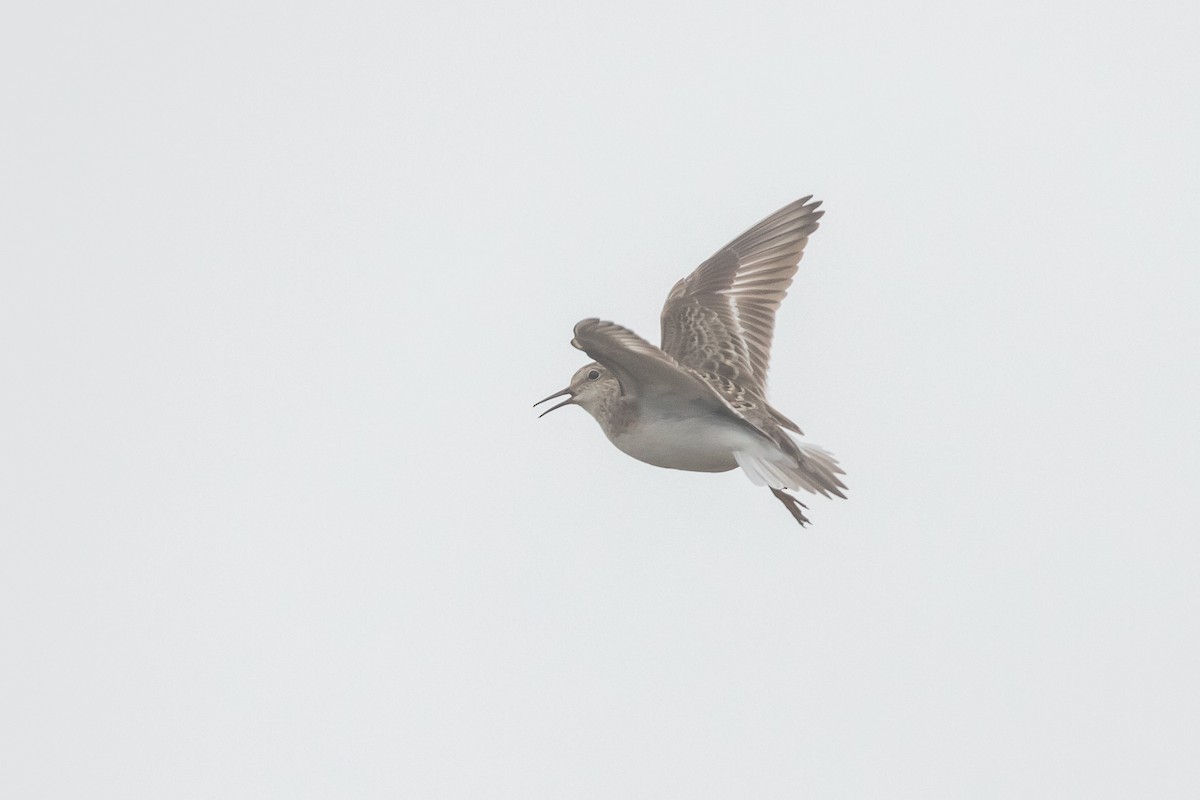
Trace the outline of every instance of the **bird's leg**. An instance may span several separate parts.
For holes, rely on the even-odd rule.
[[[779,499],[802,527],[811,523],[804,515],[801,509],[807,509],[807,507],[796,498],[789,494],[781,490],[772,487],[771,491],[775,497]]]

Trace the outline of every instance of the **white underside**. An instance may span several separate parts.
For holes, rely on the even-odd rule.
[[[770,458],[778,453],[774,447],[741,426],[723,421],[714,422],[698,418],[660,418],[638,422],[612,439],[614,445],[627,454],[641,461],[660,467],[692,471],[715,472],[731,470],[738,466],[737,452],[742,451],[764,458]]]
[[[640,420],[611,439],[620,450],[636,459],[659,467],[689,471],[720,472],[740,467],[753,484],[778,489],[803,490],[826,495],[838,484],[834,472],[840,472],[830,454],[813,445],[796,442],[802,455],[800,462],[771,442],[738,424],[709,418],[689,418],[661,417]]]

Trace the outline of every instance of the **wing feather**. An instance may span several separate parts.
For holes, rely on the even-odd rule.
[[[760,396],[764,394],[774,328],[775,313],[790,287],[809,236],[816,230],[823,212],[810,196],[789,204],[740,235],[676,284],[669,295],[661,315],[662,350],[682,366],[732,381],[736,386]]]
[[[701,377],[681,367],[667,354],[623,326],[590,317],[576,324],[572,344],[612,371],[619,381],[623,394],[635,400],[651,400],[659,404],[694,408],[742,420],[741,416]]]

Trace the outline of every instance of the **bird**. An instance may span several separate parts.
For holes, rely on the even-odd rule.
[[[614,446],[631,457],[658,467],[699,472],[726,472],[740,467],[753,484],[767,487],[802,527],[811,523],[804,513],[808,507],[789,492],[802,490],[828,497],[845,498],[844,471],[829,451],[792,437],[803,436],[801,429],[766,400],[766,383],[776,312],[787,293],[809,240],[825,210],[809,195],[782,207],[728,243],[671,288],[661,313],[661,346],[655,346],[624,326],[597,318],[586,318],[575,324],[571,344],[594,360],[574,372],[568,387],[535,403],[534,407],[566,395],[567,399],[543,411],[538,418],[567,405],[579,405],[595,419]]]

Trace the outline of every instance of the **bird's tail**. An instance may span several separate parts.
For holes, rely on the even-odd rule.
[[[804,443],[796,443],[796,453],[788,454],[781,451],[766,457],[759,454],[735,450],[734,455],[738,464],[754,484],[770,486],[773,490],[782,489],[803,489],[816,494],[845,498],[843,491],[847,488],[837,476],[845,474],[831,454],[818,446]]]

